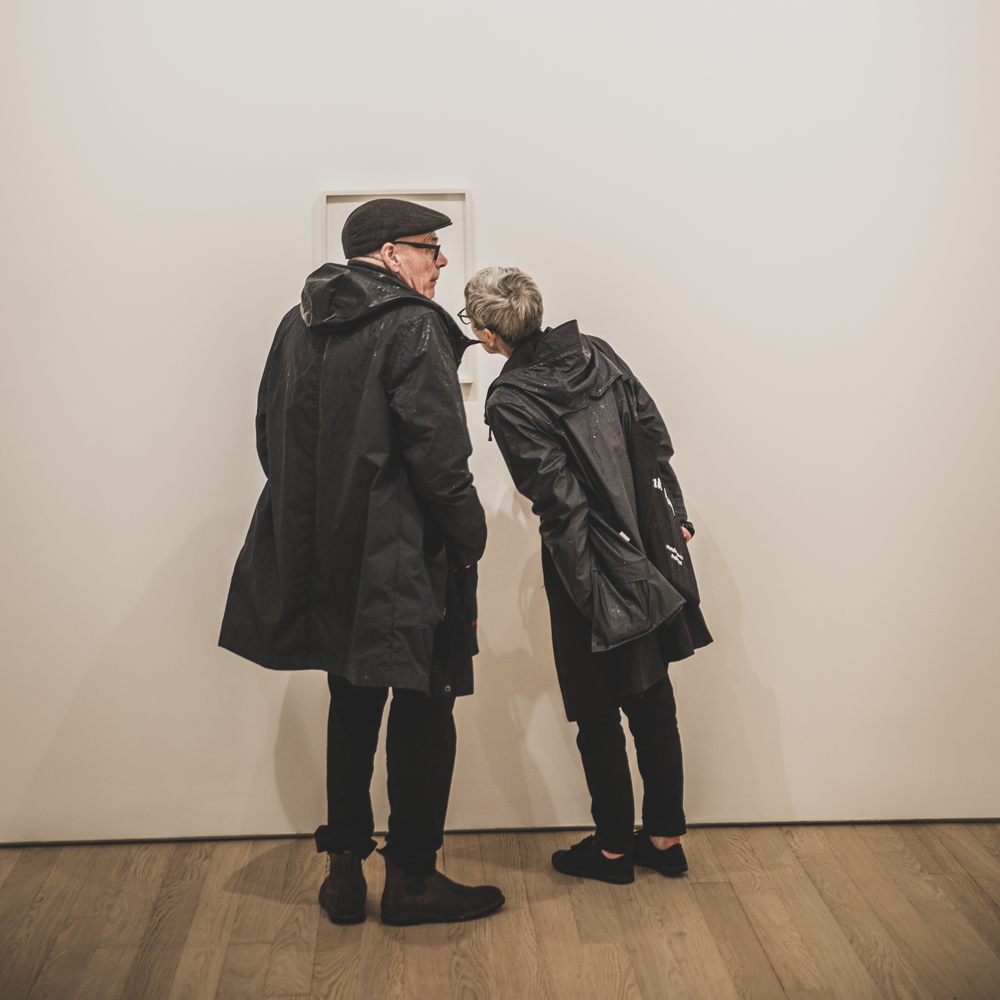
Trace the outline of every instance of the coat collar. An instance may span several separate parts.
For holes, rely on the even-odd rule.
[[[571,351],[583,352],[585,348],[576,320],[571,320],[555,328],[550,327],[540,331],[518,346],[503,367],[501,374],[506,374],[517,369],[534,363],[551,361]]]

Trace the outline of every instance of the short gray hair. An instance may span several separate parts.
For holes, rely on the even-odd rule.
[[[476,272],[465,287],[466,314],[477,329],[489,329],[507,343],[515,347],[528,339],[541,328],[543,313],[542,297],[537,286],[530,276],[515,267],[489,267]]]

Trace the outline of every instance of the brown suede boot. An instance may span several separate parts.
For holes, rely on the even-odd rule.
[[[506,900],[499,888],[491,886],[467,886],[456,883],[437,871],[428,876],[418,876],[405,873],[393,864],[388,858],[384,858],[386,870],[385,887],[381,902],[381,918],[384,923],[395,925],[408,925],[426,923],[460,922],[485,916],[499,909]]]
[[[329,853],[330,871],[319,891],[319,902],[333,924],[356,924],[364,921],[366,916],[365,907],[367,884],[363,873],[361,857],[348,851],[343,854]]]

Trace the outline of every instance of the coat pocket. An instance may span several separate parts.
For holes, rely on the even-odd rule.
[[[592,570],[593,610],[591,642],[592,652],[602,652],[649,633],[675,616],[683,607],[684,599],[624,533],[616,531],[591,509],[589,516],[588,539],[595,563]]]

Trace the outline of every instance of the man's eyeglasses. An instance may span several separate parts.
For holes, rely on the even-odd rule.
[[[433,251],[433,259],[435,263],[438,258],[441,248],[439,244],[431,244],[419,243],[402,240],[394,240],[394,244],[402,244],[420,249]]]
[[[465,325],[471,325],[471,320],[467,313],[464,307],[458,312],[457,316],[461,323]]]

